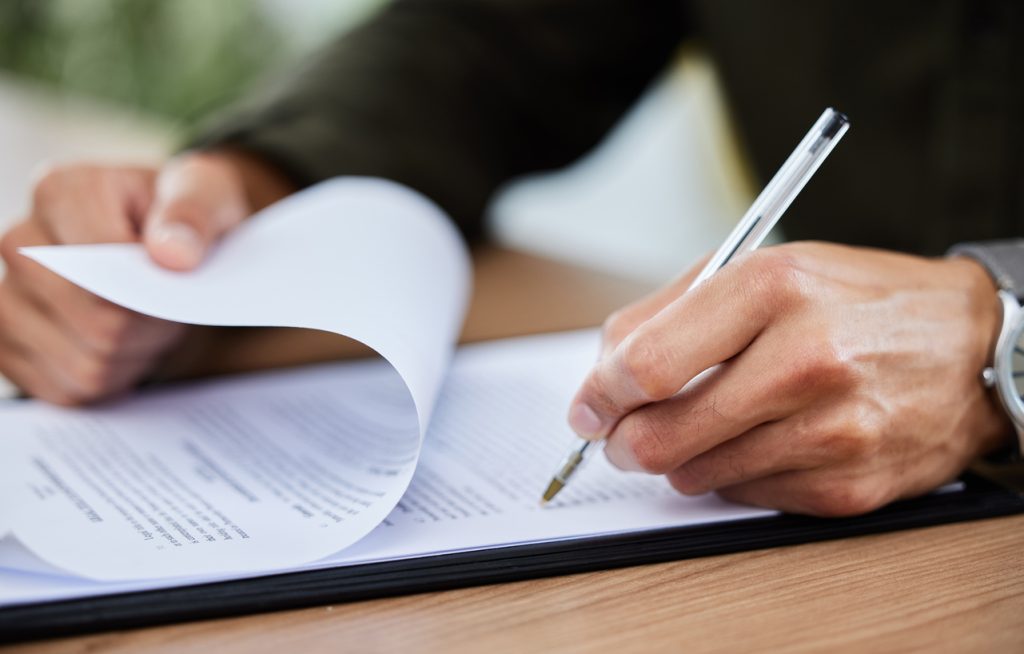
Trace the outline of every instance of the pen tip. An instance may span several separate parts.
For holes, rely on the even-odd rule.
[[[560,491],[564,486],[565,483],[556,478],[551,480],[548,486],[544,492],[541,501],[541,506],[543,506],[550,502]]]

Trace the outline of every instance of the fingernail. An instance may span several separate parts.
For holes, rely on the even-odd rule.
[[[583,403],[576,403],[571,407],[569,418],[569,424],[578,435],[584,438],[595,438],[601,436],[604,426],[603,422],[596,412],[590,407]]]
[[[621,470],[629,472],[639,472],[643,470],[632,451],[627,447],[620,447],[615,437],[609,439],[604,449],[605,455],[609,462],[615,467]]]
[[[197,231],[188,224],[180,222],[165,222],[153,226],[150,236],[151,244],[160,248],[163,262],[177,268],[190,268],[198,265],[203,255],[203,243]]]

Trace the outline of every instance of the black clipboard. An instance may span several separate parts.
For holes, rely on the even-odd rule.
[[[867,515],[837,519],[785,515],[558,542],[536,544],[280,574],[206,584],[0,608],[0,642],[39,639],[331,604],[639,565],[835,539],[1024,513],[1024,496],[974,474],[964,476],[964,489],[894,503]]]

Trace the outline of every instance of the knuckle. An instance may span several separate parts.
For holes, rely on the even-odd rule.
[[[699,494],[737,483],[749,478],[756,469],[765,463],[763,460],[754,461],[725,445],[713,452],[701,454],[681,465],[674,474],[678,474],[681,487],[676,488],[687,494]]]
[[[668,478],[670,485],[678,492],[684,495],[693,496],[700,495],[707,492],[705,486],[700,480],[693,477],[688,473],[671,473]]]
[[[67,177],[74,172],[75,167],[64,164],[58,164],[50,162],[46,162],[37,169],[34,174],[32,198],[35,206],[45,205],[58,195],[66,184]]]
[[[0,280],[0,348],[8,349],[15,351],[23,349],[25,337],[24,330],[24,312],[23,297],[13,286],[9,278],[5,277]]]
[[[21,234],[21,230],[19,226],[15,226],[0,236],[0,257],[10,268],[20,263],[21,255],[18,249],[28,244]]]
[[[670,474],[669,481],[673,488],[686,495],[698,495],[709,491],[713,487],[712,474],[706,465],[697,458],[688,462]]]
[[[619,309],[608,316],[602,326],[602,332],[605,342],[619,342],[628,334],[629,314],[628,309]]]
[[[827,446],[834,460],[863,460],[873,458],[879,451],[883,442],[882,430],[871,421],[864,417],[854,415],[852,419],[848,420],[841,426],[833,431],[827,441]]]
[[[825,445],[831,460],[840,461],[846,461],[860,458],[869,448],[869,440],[860,428],[849,427],[839,430],[830,435]]]
[[[863,514],[879,507],[883,502],[883,496],[876,485],[861,479],[840,479],[838,480],[823,480],[811,485],[803,502],[809,513],[824,517],[843,517]]]
[[[87,398],[81,396],[56,387],[52,388],[48,387],[40,390],[32,395],[35,397],[49,403],[64,407],[72,408],[82,406],[87,402]]]
[[[625,438],[625,442],[638,466],[646,472],[653,474],[665,474],[674,468],[667,447],[667,426],[660,420],[645,412],[629,415],[623,422],[622,429]]]
[[[670,373],[671,363],[663,350],[652,339],[638,338],[629,338],[624,342],[621,358],[621,367],[626,375],[645,400],[651,401],[668,397],[680,389],[675,387]]]
[[[588,374],[582,387],[580,397],[583,402],[596,409],[599,413],[614,414],[619,411],[618,405],[614,400],[608,384],[608,374],[600,364]]]
[[[858,369],[856,361],[850,352],[835,340],[823,334],[823,336],[806,339],[800,351],[793,357],[790,381],[795,390],[810,388],[846,389],[852,387],[858,380]]]
[[[100,310],[95,312],[91,319],[84,323],[84,338],[89,346],[100,356],[109,357],[118,353],[130,340],[132,322],[131,315],[122,309],[104,307]]]
[[[100,397],[109,390],[114,374],[114,365],[107,357],[93,357],[84,357],[75,364],[71,370],[72,379],[79,392],[76,396],[76,400],[85,401]]]
[[[809,277],[805,271],[797,254],[783,247],[775,247],[758,251],[749,257],[747,264],[750,269],[747,273],[751,281],[751,287],[758,294],[762,303],[764,297],[770,297],[786,306],[791,306],[802,303],[813,297]]]

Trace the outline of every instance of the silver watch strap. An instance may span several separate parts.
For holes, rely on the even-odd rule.
[[[1015,296],[1018,302],[1024,302],[1024,239],[1014,239],[963,243],[953,246],[948,252],[948,256],[966,256],[980,263],[989,273],[999,288]],[[989,462],[998,464],[1019,462],[1024,448],[1024,432],[1019,432],[1010,445],[985,457]]]
[[[999,288],[1011,293],[1020,301],[1024,301],[1024,239],[1011,239],[963,243],[955,245],[949,250],[948,255],[966,256],[977,261],[986,268]]]

